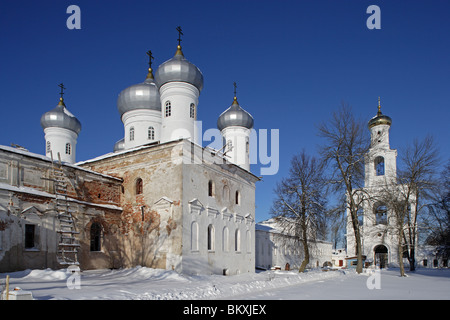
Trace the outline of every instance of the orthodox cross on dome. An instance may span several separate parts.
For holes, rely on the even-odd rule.
[[[154,56],[152,54],[151,50],[150,50],[146,53],[149,57],[149,68],[151,68],[152,62],[153,59],[154,61]]]
[[[58,85],[61,89],[60,96],[61,94],[60,100],[63,100],[64,90],[66,89],[63,84],[64,83],[61,83]]]
[[[236,82],[233,83],[234,89],[234,97],[236,97],[237,91],[237,86]]]
[[[181,40],[182,42],[181,35],[183,35],[182,31],[181,26],[179,26],[175,29],[178,31],[179,35],[178,40],[177,38],[178,42],[178,45],[181,46]]]
[[[380,97],[378,97],[378,113],[376,114],[381,115],[381,110]]]

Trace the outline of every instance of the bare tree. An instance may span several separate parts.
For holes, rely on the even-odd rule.
[[[406,186],[406,191],[403,192],[403,201],[414,207],[408,210],[404,220],[405,226],[404,235],[408,258],[411,272],[415,270],[415,250],[417,246],[418,238],[418,218],[427,204],[426,200],[431,198],[431,193],[436,186],[436,181],[435,177],[439,163],[438,149],[436,147],[434,140],[432,136],[427,136],[421,141],[414,139],[412,145],[408,146],[401,158],[403,165],[398,174],[398,181],[399,185]]]
[[[369,141],[368,137],[365,133],[366,126],[363,121],[355,118],[349,106],[343,103],[340,109],[332,114],[331,119],[322,123],[319,127],[319,136],[324,139],[324,143],[320,148],[320,153],[324,162],[330,167],[331,171],[329,181],[335,191],[342,192],[346,194],[345,202],[350,214],[355,238],[357,262],[356,272],[361,273],[363,268],[362,257],[362,248],[361,235],[358,217],[358,211],[362,205],[363,195],[358,189],[362,189],[364,181],[364,156],[369,147]]]
[[[309,156],[303,151],[298,155],[294,156],[291,161],[291,165],[288,176],[278,183],[275,192],[276,196],[272,208],[272,214],[283,229],[283,233],[288,235],[295,240],[302,244],[304,252],[304,258],[298,272],[303,272],[309,263],[310,255],[310,239],[316,240],[317,233],[323,236],[324,230],[324,226],[323,215],[325,211],[326,198],[324,192],[324,185],[322,177],[322,167],[317,159]]]
[[[429,218],[427,222],[427,226],[429,233],[426,239],[426,244],[432,245],[437,247],[437,256],[445,260],[450,259],[450,160],[449,160],[441,175],[439,187],[436,191],[433,197],[432,203],[428,205]]]

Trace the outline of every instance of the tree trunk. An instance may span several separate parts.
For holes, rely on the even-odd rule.
[[[304,259],[299,269],[299,273],[304,271],[306,267],[309,263],[310,256],[309,254],[309,250],[307,240],[308,239],[304,238],[303,237],[302,242],[304,249]]]
[[[405,272],[403,260],[403,253],[402,238],[400,235],[398,238],[398,256],[400,272],[400,276],[403,277],[405,276]]]
[[[409,257],[410,271],[415,271],[415,250],[414,246],[411,246],[410,251]]]

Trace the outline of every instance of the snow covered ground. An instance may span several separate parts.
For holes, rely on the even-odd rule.
[[[295,271],[266,271],[234,276],[193,276],[181,275],[173,271],[159,270],[141,267],[131,269],[113,270],[94,270],[71,273],[66,270],[29,270],[10,273],[10,288],[19,287],[24,290],[31,291],[35,300],[91,300],[95,299],[110,300],[200,300],[216,299],[237,300],[259,300],[348,299],[450,299],[450,269],[420,269],[404,278],[399,277],[398,269],[391,269],[358,275],[352,270],[323,271],[319,269],[300,274]],[[0,274],[1,283],[4,284],[6,274]]]

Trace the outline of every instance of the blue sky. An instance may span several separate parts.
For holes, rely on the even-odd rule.
[[[123,128],[116,106],[117,97],[121,90],[145,79],[148,61],[145,52],[151,49],[155,57],[154,68],[174,55],[177,43],[177,25],[182,26],[184,34],[182,44],[185,57],[199,67],[204,74],[205,84],[199,100],[198,119],[203,121],[203,128],[215,128],[218,116],[231,105],[233,97],[233,81],[238,83],[238,102],[254,116],[256,129],[280,129],[280,168],[277,175],[266,176],[257,184],[256,201],[256,221],[268,218],[275,185],[287,172],[292,155],[304,149],[314,155],[321,141],[317,136],[317,125],[328,117],[344,101],[352,106],[356,115],[368,121],[377,112],[377,98],[381,96],[382,111],[393,119],[391,131],[391,147],[401,152],[405,145],[430,133],[435,137],[443,159],[449,159],[450,55],[450,1],[367,1],[363,0],[301,1],[253,1],[249,0],[195,1],[21,1],[3,0],[0,4],[0,103],[3,121],[0,127],[0,145],[19,144],[36,153],[44,154],[44,134],[39,121],[42,114],[56,106],[59,98],[57,85],[62,82],[67,87],[65,101],[68,108],[83,123],[77,146],[77,161],[86,160],[112,151],[114,143],[123,137]],[[77,4],[81,10],[81,30],[69,30],[66,26],[67,6]],[[374,4],[381,8],[381,30],[370,30],[366,27],[367,7]],[[252,171],[259,176],[259,165],[252,165]]]

